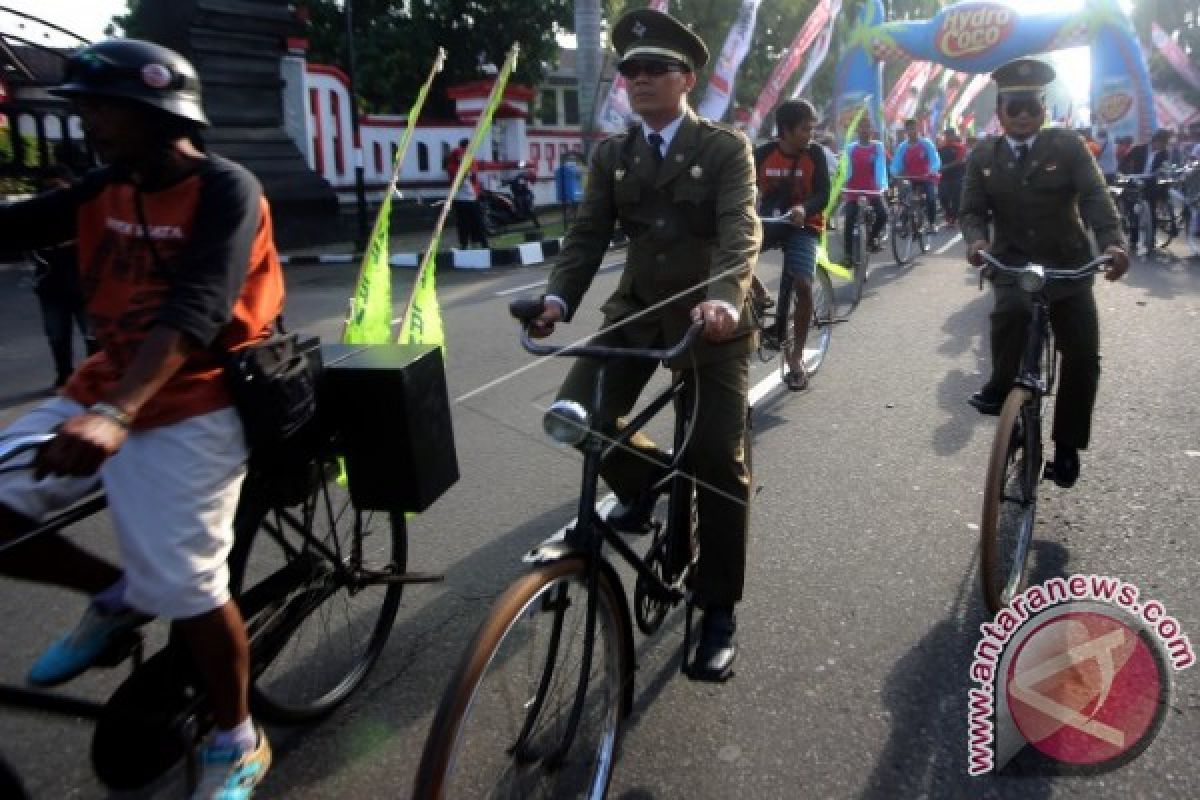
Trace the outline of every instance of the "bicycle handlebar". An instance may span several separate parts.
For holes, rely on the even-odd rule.
[[[689,350],[697,340],[704,327],[703,320],[692,322],[682,339],[671,348],[632,348],[597,345],[575,344],[563,346],[540,344],[533,340],[529,332],[532,321],[542,313],[543,301],[539,298],[517,298],[510,303],[510,313],[522,323],[521,344],[526,351],[534,355],[606,358],[634,358],[652,360],[671,360]]]
[[[979,255],[985,262],[983,269],[990,267],[1002,272],[1019,275],[1024,274],[1034,274],[1044,277],[1047,281],[1054,280],[1079,280],[1094,274],[1105,272],[1107,265],[1112,264],[1113,256],[1105,254],[1082,266],[1072,269],[1053,269],[1034,264],[1022,266],[1013,266],[1004,264],[986,251],[980,251]]]
[[[53,433],[39,433],[14,436],[0,440],[0,468],[12,461],[21,454],[38,449],[56,438],[57,434]]]

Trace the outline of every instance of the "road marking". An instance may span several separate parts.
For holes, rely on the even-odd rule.
[[[751,410],[774,389],[782,384],[782,380],[780,370],[772,364],[772,368],[767,377],[762,380],[752,388],[748,395],[748,404]]]
[[[539,281],[524,285],[500,291],[495,292],[495,296],[500,297],[521,292],[530,289],[545,285],[548,283],[548,279],[544,279]]]
[[[943,255],[954,245],[963,240],[962,232],[959,232],[935,252],[936,255]]]
[[[530,289],[548,284],[548,278],[536,282],[508,289],[494,292],[494,296],[500,297],[521,292]],[[599,269],[598,272],[602,274],[612,271],[612,269],[618,266],[624,266],[622,261],[617,263],[611,263]]]

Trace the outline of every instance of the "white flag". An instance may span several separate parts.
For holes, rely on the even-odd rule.
[[[825,27],[819,35],[809,55],[809,59],[804,72],[798,82],[791,95],[791,99],[798,99],[817,70],[823,63],[828,53],[832,39],[835,17],[831,16]]]
[[[721,120],[728,109],[732,95],[737,72],[747,54],[754,34],[757,12],[762,0],[743,0],[736,19],[729,31],[719,58],[713,70],[704,96],[697,109],[697,115],[714,120]]]

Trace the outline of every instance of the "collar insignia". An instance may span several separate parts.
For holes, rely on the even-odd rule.
[[[634,35],[640,38],[644,37],[647,31],[646,27],[641,21],[637,21],[631,29]]]

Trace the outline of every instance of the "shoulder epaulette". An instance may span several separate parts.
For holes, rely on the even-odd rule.
[[[717,122],[705,117],[697,117],[698,123],[702,126],[709,129],[721,132],[736,138],[742,138],[746,134],[725,123]]]

